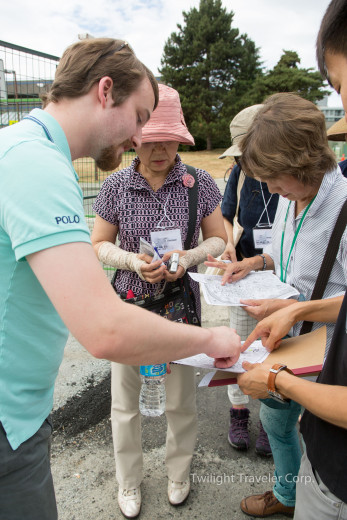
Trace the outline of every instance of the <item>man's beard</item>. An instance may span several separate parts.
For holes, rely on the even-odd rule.
[[[98,158],[96,159],[96,163],[97,167],[104,171],[112,171],[116,169],[121,163],[122,159],[122,154],[117,154],[117,147],[118,146],[115,145],[102,149],[100,154]]]

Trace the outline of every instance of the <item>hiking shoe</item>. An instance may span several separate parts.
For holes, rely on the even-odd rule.
[[[248,424],[250,411],[246,408],[238,409],[230,408],[230,425],[228,435],[228,440],[231,446],[239,450],[248,450],[250,438],[249,440]]]
[[[262,425],[261,421],[259,421],[259,433],[256,441],[256,445],[255,450],[257,454],[266,457],[270,457],[272,456],[272,452],[270,444],[268,438],[267,434]]]
[[[254,495],[244,498],[241,502],[240,506],[242,511],[246,514],[250,516],[260,518],[264,518],[275,514],[279,514],[291,517],[295,516],[294,515],[294,507],[286,506],[277,500],[272,491],[268,491],[261,495]]]

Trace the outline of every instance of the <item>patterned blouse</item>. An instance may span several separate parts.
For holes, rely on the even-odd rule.
[[[119,245],[123,250],[139,253],[140,236],[151,243],[150,232],[161,229],[165,227],[169,229],[180,229],[183,245],[187,234],[189,217],[188,206],[188,187],[183,186],[182,177],[187,171],[178,154],[175,164],[169,173],[163,185],[158,191],[154,192],[143,176],[136,169],[140,161],[137,156],[130,166],[109,176],[104,182],[93,206],[94,211],[103,219],[119,228]],[[221,194],[215,182],[207,172],[201,169],[196,169],[198,181],[198,198],[196,228],[190,248],[196,247],[198,243],[201,221],[215,210],[222,198]],[[125,293],[130,289],[137,295],[156,292],[160,284],[152,284],[140,279],[138,275],[134,272],[123,270],[117,270],[115,286],[117,293]],[[198,284],[190,280],[190,284],[195,295],[198,311],[200,315],[200,301]],[[193,272],[197,272],[197,266],[187,269]]]

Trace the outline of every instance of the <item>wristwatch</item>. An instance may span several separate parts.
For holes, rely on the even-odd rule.
[[[289,402],[290,402],[290,399],[284,398],[281,393],[280,393],[276,390],[275,381],[277,375],[280,371],[284,370],[289,373],[293,375],[294,375],[292,371],[288,369],[286,365],[279,363],[275,363],[272,367],[269,372],[268,381],[268,393],[270,397],[277,401],[282,403]]]

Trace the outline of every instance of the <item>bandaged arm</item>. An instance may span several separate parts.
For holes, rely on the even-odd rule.
[[[108,241],[104,241],[98,249],[98,257],[100,261],[107,265],[114,267],[118,269],[131,271],[136,272],[141,279],[145,280],[141,271],[141,266],[147,263],[143,260],[139,259],[136,253],[126,251]]]
[[[186,251],[185,255],[180,257],[179,261],[179,265],[186,271],[189,267],[197,265],[203,262],[207,259],[207,255],[209,254],[216,258],[224,251],[226,244],[222,238],[216,236],[214,237],[209,237],[196,247],[192,249]]]

